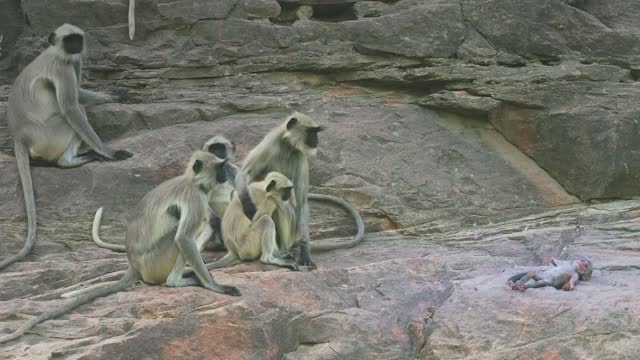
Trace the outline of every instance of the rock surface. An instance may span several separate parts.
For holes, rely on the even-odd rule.
[[[89,164],[77,169],[33,168],[39,229],[35,253],[0,273],[0,334],[8,333],[32,316],[65,303],[58,295],[75,283],[118,278],[111,273],[126,269],[126,257],[96,247],[89,238],[94,210],[105,205],[101,236],[121,243],[128,216],[142,195],[161,182],[180,173],[191,151],[219,132],[235,140],[240,158],[291,110],[305,111],[328,129],[321,135],[321,151],[311,168],[312,191],[343,196],[362,212],[368,231],[367,242],[353,249],[314,255],[320,270],[297,273],[252,263],[214,272],[217,281],[238,286],[244,296],[232,299],[196,287],[179,289],[143,285],[97,300],[55,320],[45,322],[20,339],[0,346],[0,359],[111,359],[115,358],[252,359],[632,359],[640,352],[640,306],[635,302],[640,286],[639,200],[610,200],[637,196],[640,189],[639,135],[637,101],[640,94],[640,3],[634,0],[597,1],[523,0],[403,0],[392,2],[325,0],[227,0],[137,0],[137,38],[128,40],[126,0],[55,1],[35,0],[0,0],[0,33],[3,37],[0,73],[0,259],[20,250],[27,232],[15,159],[5,117],[9,85],[19,70],[44,48],[47,33],[62,22],[73,22],[88,33],[89,52],[85,67],[85,87],[102,91],[126,88],[131,96],[123,104],[105,104],[87,109],[91,123],[103,139],[136,154],[130,160]],[[590,256],[596,268],[593,278],[570,293],[548,289],[514,292],[503,286],[510,274],[574,254]],[[313,204],[311,228],[314,239],[350,236],[354,226],[341,212]],[[311,18],[295,18],[299,4],[312,7]],[[207,259],[223,255],[206,253]]]

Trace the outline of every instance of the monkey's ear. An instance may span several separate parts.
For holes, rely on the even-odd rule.
[[[286,126],[287,130],[291,130],[291,128],[293,128],[297,122],[297,118],[293,117],[289,119]]]
[[[200,160],[195,160],[195,161],[192,168],[195,174],[197,174],[201,171],[203,166],[203,162]]]
[[[51,32],[48,37],[48,40],[47,40],[50,45],[55,45],[55,33],[53,32]]]
[[[275,180],[271,180],[269,184],[267,185],[266,190],[267,192],[271,192],[275,187],[276,186],[276,182]]]

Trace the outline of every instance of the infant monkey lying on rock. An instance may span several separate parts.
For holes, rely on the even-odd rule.
[[[524,290],[528,288],[536,288],[550,286],[567,291],[574,290],[577,280],[588,281],[591,277],[593,268],[591,262],[583,256],[578,259],[566,261],[556,259],[552,259],[552,263],[553,267],[543,270],[536,270],[517,274],[513,276],[507,281],[507,285],[513,290]]]

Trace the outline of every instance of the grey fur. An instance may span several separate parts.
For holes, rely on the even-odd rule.
[[[259,258],[262,263],[285,267],[295,271],[298,270],[298,264],[293,260],[286,258],[279,253],[276,237],[276,225],[272,218],[273,213],[278,207],[282,207],[289,200],[282,197],[285,192],[292,193],[293,183],[281,173],[272,172],[267,175],[263,181],[250,183],[249,190],[256,204],[257,211],[253,219],[248,219],[244,214],[239,196],[235,192],[231,202],[225,213],[222,222],[222,232],[225,246],[228,250],[227,255],[220,260],[206,265],[208,270],[229,266],[240,261],[254,260]]]
[[[299,112],[295,112],[289,116],[285,122],[268,133],[265,137],[246,157],[236,178],[236,186],[240,199],[248,199],[248,183],[261,179],[266,173],[274,171],[282,174],[290,179],[294,183],[295,201],[289,201],[288,205],[277,208],[273,216],[281,246],[281,250],[289,249],[300,239],[300,253],[299,264],[314,269],[316,265],[311,261],[310,254],[311,249],[308,225],[309,219],[308,199],[313,199],[325,201],[334,201],[334,197],[323,195],[313,195],[308,198],[309,178],[309,166],[308,157],[315,155],[317,148],[311,148],[306,143],[306,130],[312,128],[319,128],[311,118]],[[338,205],[347,209],[355,217],[358,228],[358,233],[352,241],[342,244],[328,244],[318,245],[318,250],[330,250],[355,246],[364,239],[364,225],[357,211],[345,201],[337,201]],[[291,129],[287,129],[287,125],[293,118],[297,119]]]
[[[237,288],[216,283],[207,269],[199,251],[203,243],[198,235],[206,234],[208,215],[207,195],[201,189],[209,189],[215,184],[216,174],[216,165],[223,161],[212,155],[198,150],[192,157],[188,167],[184,174],[164,182],[144,196],[139,203],[129,224],[126,234],[126,246],[129,265],[129,270],[121,280],[97,284],[83,289],[61,295],[76,298],[61,308],[47,312],[30,321],[11,334],[0,338],[0,343],[15,339],[39,323],[58,316],[74,309],[99,297],[123,290],[141,280],[148,284],[164,284],[174,287],[201,285],[205,288],[217,292],[236,296],[240,295]],[[192,265],[196,278],[182,278],[186,265]],[[195,173],[194,164],[199,161],[202,165],[199,172]]]
[[[52,44],[22,71],[15,81],[8,100],[8,125],[14,139],[15,155],[22,184],[28,220],[28,236],[23,249],[16,255],[0,262],[1,269],[19,260],[28,254],[35,243],[37,227],[35,204],[29,161],[29,157],[55,163],[60,168],[77,167],[99,158],[114,160],[129,158],[131,154],[125,151],[115,151],[105,145],[94,131],[88,121],[82,103],[99,104],[114,101],[109,95],[81,89],[82,56],[86,51],[84,32],[73,25],[65,24],[58,28],[49,36]],[[67,53],[64,46],[65,37],[82,36],[82,50],[77,53]],[[83,141],[93,150],[94,154],[78,156],[78,151]]]

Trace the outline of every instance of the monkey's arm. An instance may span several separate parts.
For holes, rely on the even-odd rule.
[[[248,219],[253,219],[257,209],[255,204],[251,198],[250,192],[248,187],[250,179],[249,171],[243,168],[237,174],[235,182],[235,187],[242,205],[243,212]]]
[[[114,159],[115,152],[104,145],[104,144],[92,128],[88,121],[84,112],[80,107],[78,100],[78,93],[75,88],[77,85],[77,80],[73,68],[68,66],[63,68],[59,78],[55,77],[51,79],[54,83],[57,97],[61,112],[71,127],[78,135],[90,148],[103,157],[110,159]]]
[[[228,176],[231,182],[235,185],[237,173],[239,172],[239,167],[236,165],[230,162],[228,162],[227,161],[226,166],[228,172]]]
[[[572,273],[570,278],[568,282],[566,282],[563,286],[563,290],[568,291],[574,290],[575,288],[576,283],[579,277],[579,275],[577,272],[573,272],[575,273]]]
[[[198,250],[196,243],[196,239],[188,234],[196,234],[198,226],[190,209],[182,207],[181,206],[179,214],[181,214],[177,231],[174,240],[186,262],[190,264],[199,280],[201,281],[204,287],[209,288],[214,284],[211,274],[206,269],[204,262]]]

